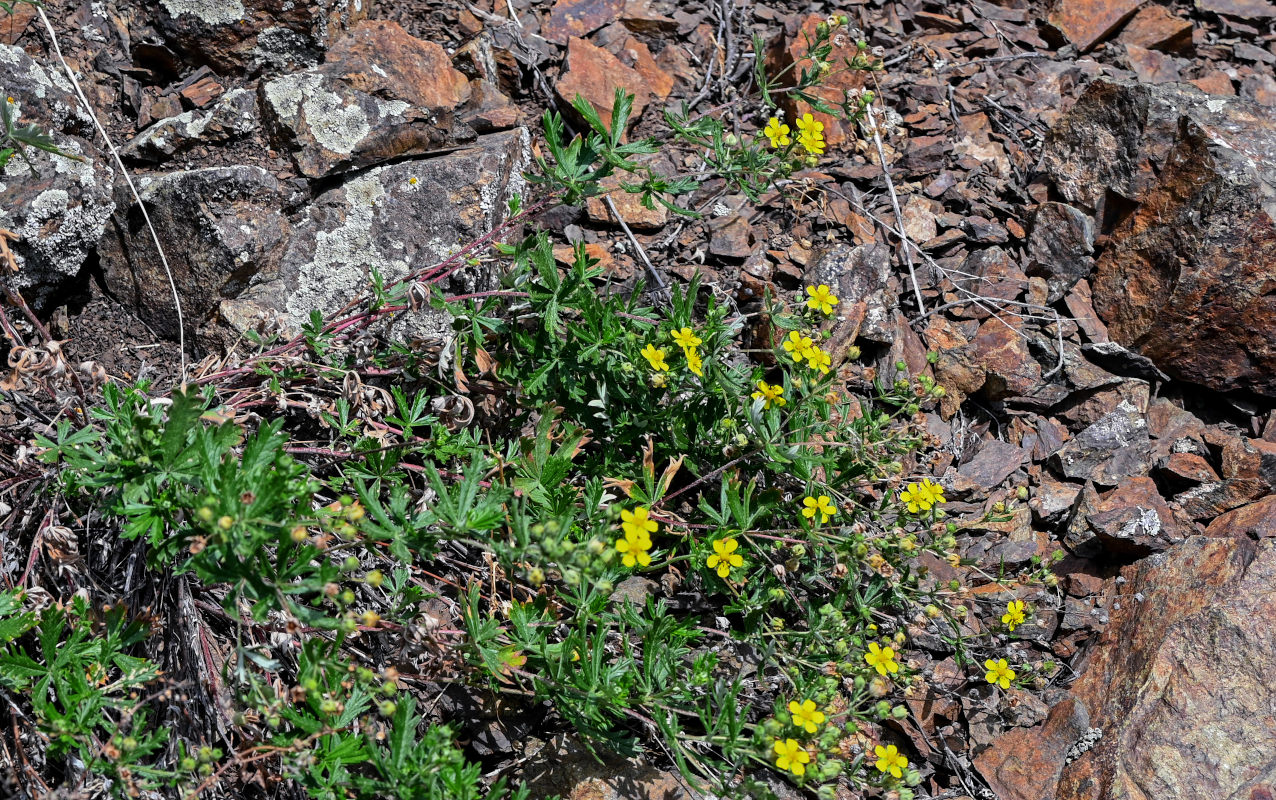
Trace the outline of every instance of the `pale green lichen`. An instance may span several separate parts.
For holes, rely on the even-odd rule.
[[[312,73],[301,73],[282,77],[267,83],[266,98],[282,121],[295,130],[305,125],[316,142],[328,151],[347,156],[371,131],[367,115],[358,105],[346,102],[341,96],[325,88],[327,81],[324,76]]]
[[[230,24],[245,19],[246,10],[241,0],[161,0],[162,5],[175,19],[184,15],[193,16],[210,25]]]

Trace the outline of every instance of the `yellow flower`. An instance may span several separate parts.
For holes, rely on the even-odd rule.
[[[788,705],[788,709],[792,716],[795,725],[802,728],[808,733],[816,733],[819,726],[826,721],[826,715],[818,709],[814,701],[807,699],[799,703],[791,700]]]
[[[637,535],[647,536],[651,533],[655,533],[658,529],[658,523],[649,519],[647,507],[640,506],[631,511],[627,509],[621,511],[622,528],[626,534],[633,533]]]
[[[807,287],[806,291],[809,297],[806,303],[808,307],[813,310],[818,310],[827,315],[831,314],[834,306],[838,304],[839,300],[827,285],[821,284],[816,287]]]
[[[693,348],[689,348],[684,351],[687,361],[688,369],[697,376],[703,377],[703,362],[701,357],[697,351]]]
[[[1015,679],[1016,675],[1015,671],[1009,667],[1006,659],[1001,659],[996,661],[989,659],[985,661],[985,666],[988,671],[985,677],[990,684],[998,685],[1004,689],[1008,689],[1011,681]]]
[[[786,146],[792,142],[789,136],[790,130],[788,125],[781,122],[778,118],[771,117],[763,132],[769,138],[772,147]]]
[[[633,567],[638,564],[644,567],[649,566],[652,560],[648,551],[653,543],[645,533],[640,533],[627,529],[623,537],[615,542],[615,549],[622,554],[622,562],[625,567]]]
[[[785,740],[776,740],[774,744],[774,750],[776,754],[776,766],[781,770],[789,771],[798,776],[803,776],[806,770],[805,765],[810,762],[810,754],[795,740],[790,738]]]
[[[899,664],[895,659],[896,655],[894,649],[888,646],[884,648],[874,642],[869,644],[868,651],[865,655],[865,661],[881,675],[894,674],[899,671]]]
[[[691,350],[703,343],[703,340],[695,334],[692,328],[688,327],[684,327],[679,330],[672,331],[671,336],[675,343],[685,350]]]
[[[806,151],[812,155],[822,155],[826,147],[826,143],[820,134],[803,134],[799,136],[798,141]],[[814,163],[819,163],[812,159],[810,160]]]
[[[933,504],[933,494],[918,483],[911,483],[900,493],[900,501],[904,503],[909,512],[915,514],[930,510]]]
[[[874,753],[878,759],[875,765],[877,770],[883,773],[888,773],[896,779],[902,778],[903,772],[909,765],[907,758],[899,752],[897,746],[893,745],[883,746],[879,745],[874,748]]]
[[[662,348],[657,348],[652,344],[648,343],[640,353],[649,363],[652,369],[661,372],[668,371],[669,368],[665,360],[666,356],[666,351]]]
[[[1009,631],[1013,632],[1016,626],[1023,624],[1026,618],[1025,609],[1025,604],[1019,600],[1015,600],[1007,603],[1007,613],[1001,617],[1002,623],[1008,626]]]
[[[803,336],[796,331],[791,331],[788,336],[783,342],[783,348],[799,364],[806,360],[808,354],[813,345],[812,340],[808,337]]]
[[[812,345],[806,356],[809,368],[817,370],[823,374],[829,374],[831,367],[831,356],[820,348],[818,346]]]
[[[787,401],[783,395],[784,388],[779,385],[772,385],[768,384],[764,381],[758,381],[756,385],[758,390],[751,394],[753,399],[764,399],[764,408],[769,409],[773,404],[782,407],[786,405]]]
[[[796,125],[799,131],[799,136],[814,136],[819,138],[823,138],[822,133],[824,129],[823,123],[814,119],[811,113],[806,113],[796,121]]]
[[[811,496],[804,498],[803,503],[804,507],[802,511],[803,516],[813,520],[817,513],[821,516],[820,524],[826,524],[830,517],[837,513],[837,507],[831,503],[831,498],[825,495],[821,495],[817,497]]]
[[[716,567],[717,575],[721,578],[728,578],[731,568],[738,568],[743,566],[743,557],[735,552],[738,547],[738,541],[734,538],[727,538],[713,541],[712,546],[714,552],[706,560],[706,566],[712,569]]]
[[[922,480],[921,488],[930,495],[930,502],[935,505],[947,503],[943,493],[945,488],[941,485],[932,482],[928,477]]]

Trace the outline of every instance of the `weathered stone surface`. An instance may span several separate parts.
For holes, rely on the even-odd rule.
[[[1083,53],[1088,51],[1101,41],[1116,31],[1141,5],[1141,0],[1058,0],[1049,18],[1050,23],[1057,28]]]
[[[1073,507],[1082,488],[1076,484],[1065,483],[1044,477],[1034,491],[1028,504],[1036,519],[1047,524],[1052,524],[1061,520]]]
[[[1177,547],[1146,559],[1133,569],[1111,610],[1111,620],[1072,691],[1102,734],[1095,745],[1063,768],[1057,791],[1044,773],[1038,796],[1070,800],[1241,798],[1268,797],[1276,774],[1276,612],[1276,539],[1256,543],[1240,538],[1192,537]]]
[[[658,769],[642,759],[626,758],[608,753],[597,754],[575,738],[559,737],[541,747],[525,768],[532,797],[560,796],[566,800],[691,800],[694,796],[675,774]]]
[[[840,243],[810,259],[804,271],[804,284],[813,286],[823,284],[830,286],[839,299],[833,319],[826,325],[831,335],[824,347],[836,357],[861,338],[880,344],[889,344],[893,339],[893,328],[890,324],[891,301],[889,292],[892,277],[890,249],[885,245],[874,243],[856,246]]]
[[[1196,5],[1202,10],[1225,16],[1248,20],[1258,21],[1276,18],[1276,5],[1266,0],[1197,0]]]
[[[790,17],[783,33],[776,42],[770,57],[774,75],[794,64],[799,64],[795,71],[788,73],[790,81],[803,68],[810,68],[811,61],[801,61],[808,51],[808,43],[814,39],[816,26],[827,19],[827,15],[811,14],[804,17]],[[842,103],[847,92],[852,96],[866,86],[866,71],[838,69],[845,59],[852,59],[857,53],[852,37],[843,35],[834,42],[832,51],[827,59],[835,66],[821,85],[810,92],[834,107]],[[793,100],[791,95],[785,95],[782,101],[795,137],[798,130],[792,125],[794,119],[808,112],[825,126],[823,132],[829,146],[836,147],[846,142],[854,141],[858,136],[856,124],[814,111],[806,103]]]
[[[1167,7],[1157,4],[1150,4],[1142,7],[1123,29],[1119,38],[1121,42],[1149,49],[1178,54],[1189,54],[1193,48],[1191,21],[1175,16]]]
[[[239,166],[174,172],[139,179],[139,190],[168,259],[188,327],[200,324],[223,298],[236,296],[258,271],[275,266],[290,230],[282,211],[286,195],[273,176],[259,167]],[[124,212],[115,216],[98,249],[104,274],[110,293],[130,307],[160,335],[177,338],[177,318],[168,279],[139,210],[122,188],[118,194]]]
[[[1136,476],[1110,492],[1099,494],[1086,490],[1081,505],[1070,524],[1065,541],[1074,552],[1083,555],[1093,555],[1098,551],[1122,557],[1140,557],[1167,549],[1183,539],[1171,509],[1161,497],[1154,480]]]
[[[1051,796],[1048,789],[1057,783],[1072,745],[1089,730],[1089,718],[1084,705],[1070,697],[1053,706],[1041,728],[1011,730],[996,738],[992,746],[975,758],[974,766],[989,784],[1000,800],[1044,800]]]
[[[1170,376],[1225,391],[1241,388],[1276,397],[1276,222],[1276,121],[1268,109],[1238,100],[1213,98],[1182,86],[1151,87],[1098,81],[1090,87],[1052,136],[1041,161],[1059,184],[1060,192],[1097,207],[1103,186],[1140,205],[1112,232],[1111,243],[1098,260],[1093,301],[1113,340],[1147,357]]]
[[[320,177],[397,157],[421,153],[474,140],[475,131],[462,120],[473,94],[468,79],[452,66],[447,54],[439,45],[414,38],[392,21],[362,22],[334,44],[322,66],[263,82],[261,90],[262,106],[274,136],[291,154],[301,172],[309,177]]]
[[[1002,248],[996,246],[971,252],[967,257],[958,275],[953,275],[953,280],[971,293],[992,301],[955,308],[954,313],[960,316],[983,319],[991,315],[990,308],[997,306],[996,300],[1015,300],[1019,298],[1028,282],[1027,276],[1014,258]]]
[[[992,399],[1029,394],[1040,382],[1042,371],[1039,363],[1032,358],[1017,318],[1001,318],[993,317],[983,323],[972,341],[970,358],[986,370],[987,380],[983,388],[986,395]]]
[[[207,64],[220,74],[259,70],[294,69],[318,63],[326,47],[343,29],[366,16],[371,0],[144,0],[140,17],[153,22],[161,38],[174,50],[198,64]],[[137,43],[143,42],[150,33],[146,27],[140,25],[130,32]]]
[[[990,490],[998,486],[1021,466],[1027,455],[1023,449],[1007,442],[994,439],[985,443],[973,458],[958,469],[954,489],[960,491]]]
[[[1169,480],[1179,483],[1197,484],[1214,482],[1219,480],[1219,476],[1206,459],[1196,453],[1186,452],[1175,452],[1163,459],[1158,465],[1158,470]]]
[[[610,175],[600,181],[600,186],[611,200],[623,221],[633,229],[644,230],[657,230],[663,227],[668,217],[668,210],[658,202],[650,209],[641,204],[641,194],[627,192],[622,187],[622,183],[633,183],[632,177],[625,173]],[[594,221],[615,225],[619,224],[604,199],[604,195],[586,198],[585,208],[587,215]],[[665,157],[657,156],[640,156],[634,160],[660,174],[672,174],[676,169]]]
[[[1050,290],[1048,302],[1053,304],[1063,297],[1080,279],[1088,277],[1094,265],[1094,230],[1091,218],[1077,208],[1062,203],[1048,202],[1040,205],[1036,212],[1028,242],[1029,265],[1026,271],[1028,275],[1045,277]]]
[[[13,100],[11,110],[22,124],[33,123],[50,132],[56,145],[81,159],[74,160],[26,147],[25,152],[32,166],[18,156],[11,159],[0,176],[0,225],[20,237],[12,247],[20,270],[8,279],[32,301],[37,303],[58,284],[78,274],[115,208],[112,192],[115,171],[108,156],[96,147],[91,119],[80,108],[68,81],[55,65],[33,60],[21,48],[0,44],[0,82]]]
[[[542,34],[548,41],[563,45],[572,37],[584,37],[596,30],[616,20],[625,6],[625,0],[556,0],[542,29]]]
[[[1126,44],[1124,62],[1140,82],[1146,84],[1156,84],[1174,82],[1181,80],[1180,60],[1171,55],[1132,44]]]
[[[1270,495],[1251,504],[1230,511],[1214,519],[1206,529],[1206,535],[1224,537],[1242,537],[1256,540],[1276,538],[1276,495]]]
[[[634,95],[632,111],[629,120],[629,126],[638,120],[650,97],[651,93],[641,75],[633,69],[626,66],[613,54],[582,39],[574,38],[569,40],[567,58],[563,73],[555,85],[555,91],[562,102],[569,107],[578,94],[584,98],[609,127],[616,89],[621,88]]]
[[[1150,465],[1150,443],[1146,419],[1135,407],[1127,403],[1121,403],[1116,410],[1097,421],[1062,446],[1051,458],[1051,462],[1064,476],[1076,480],[1089,480],[1104,486],[1115,486],[1127,477],[1146,474]]]
[[[158,121],[136,136],[122,148],[122,155],[128,159],[156,162],[162,161],[199,143],[222,143],[250,135],[260,130],[260,119],[257,109],[255,90],[240,88],[223,95],[213,107],[205,111],[194,110]]]
[[[429,159],[405,161],[373,168],[316,197],[295,225],[277,269],[260,272],[246,292],[221,304],[222,317],[235,328],[248,328],[264,317],[280,319],[286,329],[295,331],[312,310],[331,312],[370,287],[370,274],[375,269],[388,281],[445,259],[465,243],[485,234],[504,219],[510,194],[523,188],[521,173],[529,161],[530,139],[524,128],[480,137],[473,147]],[[403,336],[425,335],[442,323],[425,316],[409,316],[403,319]],[[455,278],[459,285],[476,288],[483,277],[461,272]]]

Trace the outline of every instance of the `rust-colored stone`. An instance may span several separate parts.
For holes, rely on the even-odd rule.
[[[583,37],[602,27],[615,21],[625,6],[624,0],[557,0],[551,8],[549,16],[541,30],[544,38],[557,44],[564,44],[574,37]]]
[[[1051,796],[1048,788],[1057,783],[1071,746],[1087,732],[1089,725],[1088,715],[1083,705],[1069,696],[1051,709],[1043,725],[1037,728],[1011,730],[997,738],[992,745],[975,759],[974,765],[1001,800],[1038,800]]]
[[[651,90],[638,72],[622,63],[615,55],[580,38],[573,38],[569,41],[567,58],[563,73],[554,88],[562,102],[569,106],[578,94],[588,102],[606,124],[610,125],[616,88],[621,88],[635,95],[629,123],[633,124],[641,114],[649,99]]]
[[[1087,52],[1118,29],[1141,5],[1141,0],[1059,0],[1049,18],[1050,23],[1060,30],[1082,53]]]
[[[1149,49],[1178,54],[1189,54],[1193,51],[1192,21],[1175,16],[1165,5],[1151,4],[1143,7],[1126,25],[1119,36],[1121,42]]]
[[[1276,538],[1276,495],[1270,495],[1251,504],[1230,511],[1216,518],[1206,529],[1206,535],[1225,537],[1246,537],[1252,539]]]
[[[180,95],[197,108],[203,108],[222,95],[224,88],[213,76],[207,76],[180,90]]]

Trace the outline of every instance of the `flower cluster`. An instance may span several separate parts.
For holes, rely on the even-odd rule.
[[[929,478],[925,478],[921,483],[910,483],[900,495],[900,502],[904,504],[909,512],[915,514],[930,511],[933,507],[947,502],[942,485],[933,483]]]
[[[827,144],[823,134],[824,124],[814,118],[808,111],[795,121],[798,130],[797,143],[807,154],[816,156],[824,154]],[[762,132],[768,139],[772,148],[788,147],[794,141],[790,136],[791,128],[778,117],[771,117]]]
[[[703,362],[697,348],[704,342],[689,326],[671,332],[671,338],[683,351],[689,370],[698,376],[703,377]]]
[[[651,564],[650,550],[652,546],[651,534],[658,530],[658,524],[648,518],[648,508],[640,506],[631,511],[627,509],[621,511],[623,536],[615,542],[614,548],[622,555],[622,564],[627,567],[641,566],[646,567]]]
[[[810,368],[817,370],[823,374],[828,374],[831,368],[831,356],[817,345],[813,341],[809,336],[805,336],[796,331],[791,331],[788,336],[783,342],[783,348],[797,364],[801,364],[805,361]]]
[[[810,752],[795,738],[777,738],[772,746],[776,756],[776,766],[781,770],[789,772],[798,777],[805,776],[807,766],[811,761]],[[814,700],[805,699],[801,701],[791,700],[787,706],[790,716],[790,722],[798,731],[797,735],[801,736],[803,732],[808,735],[816,734],[827,720],[827,716],[817,705]]]

